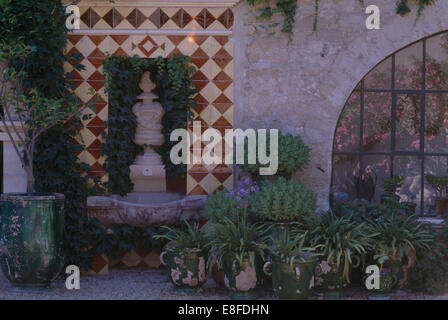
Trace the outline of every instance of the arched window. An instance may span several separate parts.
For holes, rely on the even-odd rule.
[[[427,182],[426,175],[448,175],[448,31],[422,40],[402,49],[383,61],[364,77],[349,98],[342,112],[336,129],[333,150],[332,194],[344,192],[351,198],[362,198],[379,201],[384,178],[393,175],[401,175],[405,177],[405,182],[399,193],[402,201],[416,202],[417,212],[423,215],[434,215],[433,203],[436,193]]]

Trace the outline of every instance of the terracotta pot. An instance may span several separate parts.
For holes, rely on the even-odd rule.
[[[206,255],[199,249],[179,248],[172,244],[168,244],[164,251],[160,256],[160,261],[167,267],[171,281],[175,287],[175,289],[189,294],[193,294],[197,292],[207,280],[206,261]]]
[[[232,256],[229,256],[223,259],[224,281],[226,286],[231,292],[229,295],[230,298],[235,299],[254,299],[254,290],[256,289],[258,281],[257,266],[252,265],[250,261],[248,256],[243,257],[243,260],[240,262]]]
[[[314,287],[314,269],[318,259],[314,257],[311,257],[302,262],[297,261],[292,265],[283,261],[278,258],[273,258],[271,262],[266,262],[263,269],[267,275],[272,275],[272,283],[274,291],[279,299],[290,300],[304,300],[308,298]],[[268,271],[269,267],[273,272]]]

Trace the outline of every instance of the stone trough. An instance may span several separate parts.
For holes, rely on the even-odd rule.
[[[124,197],[116,195],[108,196],[93,196],[87,198],[88,216],[97,218],[101,223],[106,225],[115,224],[128,224],[134,226],[154,226],[169,225],[174,223],[179,220],[192,218],[200,216],[200,211],[204,208],[207,196],[198,195],[196,196],[185,196],[173,193],[131,193]]]

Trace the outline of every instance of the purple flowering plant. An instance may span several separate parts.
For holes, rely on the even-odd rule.
[[[254,181],[249,177],[239,182],[238,186],[232,190],[227,193],[226,196],[240,203],[239,207],[242,208],[247,208],[249,205],[248,197],[252,194],[258,192],[259,192],[259,187],[255,181]]]

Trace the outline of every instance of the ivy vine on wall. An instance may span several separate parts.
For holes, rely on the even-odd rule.
[[[259,3],[264,3],[267,5],[259,9],[260,14],[257,18],[262,19],[271,20],[274,14],[280,14],[284,17],[282,25],[281,32],[288,34],[290,42],[292,39],[293,30],[295,23],[295,18],[298,8],[298,0],[275,0],[275,6],[270,5],[269,0],[246,0],[252,7]],[[402,16],[406,15],[411,12],[410,3],[415,2],[418,6],[417,18],[419,18],[426,6],[434,4],[435,0],[400,0],[397,2],[396,13]],[[314,0],[314,6],[315,12],[314,17],[313,30],[316,31],[318,22],[319,6],[320,0]],[[364,0],[358,0],[362,6],[364,4]],[[279,24],[274,23],[269,26],[274,27]]]
[[[134,140],[137,125],[135,116],[132,109],[137,101],[137,97],[141,92],[138,84],[142,75],[145,71],[150,71],[152,79],[156,84],[155,93],[160,97],[158,99],[165,111],[162,121],[163,128],[162,132],[165,138],[165,143],[159,147],[153,149],[160,154],[166,170],[167,177],[183,177],[186,173],[186,165],[173,165],[170,160],[170,150],[177,142],[170,142],[170,135],[173,130],[179,128],[187,128],[188,121],[193,115],[192,110],[197,102],[192,98],[197,91],[191,79],[196,69],[191,65],[189,56],[175,55],[170,58],[145,59],[137,57],[126,57],[112,56],[106,59],[104,67],[106,91],[109,95],[109,109],[108,132],[105,136],[106,141],[102,146],[102,153],[107,156],[104,168],[109,175],[108,192],[124,195],[132,191],[133,185],[130,179],[130,167],[136,158],[143,150],[142,146],[135,145]]]

